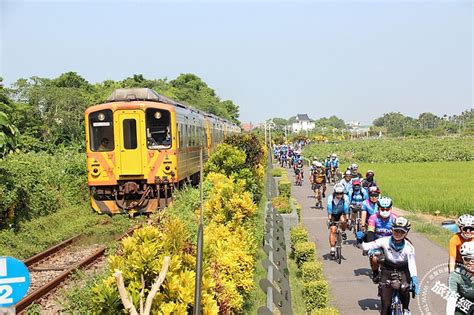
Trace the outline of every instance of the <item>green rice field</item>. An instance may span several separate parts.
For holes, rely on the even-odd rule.
[[[393,198],[395,207],[407,210],[412,210],[434,214],[437,210],[444,216],[453,217],[465,213],[474,214],[474,161],[466,162],[429,162],[407,163],[359,163],[359,169],[363,176],[368,169],[375,171],[375,178],[382,192],[382,195],[387,195]],[[343,164],[344,168],[347,166]]]

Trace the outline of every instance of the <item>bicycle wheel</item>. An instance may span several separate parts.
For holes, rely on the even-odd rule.
[[[403,315],[403,308],[397,291],[395,292],[394,292],[392,296],[391,313],[393,315]]]
[[[342,238],[341,233],[339,230],[337,234],[336,251],[336,259],[338,264],[341,264],[342,258]]]

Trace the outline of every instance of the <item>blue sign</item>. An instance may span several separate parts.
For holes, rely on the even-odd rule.
[[[7,307],[15,305],[17,303],[26,295],[30,285],[30,276],[27,268],[22,261],[11,257],[0,256],[0,307]]]

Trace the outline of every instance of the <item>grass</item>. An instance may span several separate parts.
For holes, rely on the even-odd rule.
[[[425,234],[430,240],[444,248],[448,249],[449,241],[453,233],[446,229],[425,220],[424,220],[419,216],[415,214],[407,215],[407,218],[411,221],[413,230],[420,233]]]
[[[136,220],[131,220],[124,216],[115,216],[113,217],[101,216],[91,210],[88,204],[82,204],[72,207],[62,209],[52,214],[21,223],[19,232],[14,232],[12,229],[0,231],[0,256],[4,255],[15,257],[19,259],[25,259],[61,241],[76,235],[80,232],[84,233],[90,241],[104,243],[108,242],[134,224]]]
[[[375,177],[383,195],[389,195],[394,201],[394,206],[405,210],[416,211],[433,214],[439,211],[441,215],[449,217],[455,217],[464,213],[469,213],[474,214],[474,171],[474,161],[467,162],[435,162],[413,163],[395,163],[391,164],[379,163],[363,163],[359,164],[359,168],[363,174],[366,170],[371,169],[376,173]]]

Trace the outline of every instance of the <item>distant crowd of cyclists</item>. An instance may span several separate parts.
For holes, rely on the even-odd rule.
[[[310,163],[308,178],[316,199],[316,208],[323,208],[322,199],[326,196],[327,184],[334,184],[333,192],[327,197],[327,222],[329,229],[329,237],[330,255],[334,257],[336,249],[336,224],[340,224],[342,231],[342,239],[347,240],[346,229],[354,231],[358,246],[362,248],[363,254],[368,256],[372,273],[371,277],[373,282],[379,285],[379,295],[381,299],[381,314],[396,314],[393,310],[393,290],[398,292],[403,309],[403,314],[409,314],[410,292],[419,294],[420,290],[415,259],[415,248],[411,241],[406,237],[411,228],[411,223],[407,218],[398,216],[392,210],[393,203],[390,197],[381,195],[381,191],[375,179],[375,172],[369,169],[363,177],[355,163],[347,167],[342,177],[339,171],[340,164],[336,154],[327,154],[326,160],[321,161],[315,156]],[[464,214],[458,218],[457,223],[459,232],[453,235],[449,243],[449,287],[451,294],[446,307],[446,314],[474,314],[474,215]],[[301,185],[304,169],[301,152],[293,149],[291,145],[281,145],[274,148],[274,156],[281,166],[295,169],[296,185]],[[464,306],[458,303],[460,300],[465,301]]]

